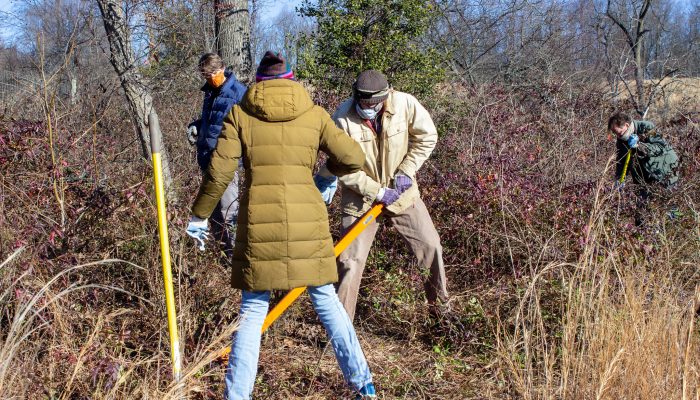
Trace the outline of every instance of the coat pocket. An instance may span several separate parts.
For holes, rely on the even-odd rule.
[[[390,141],[396,141],[398,140],[403,141],[407,141],[408,129],[408,125],[405,119],[396,116],[390,120],[385,128],[386,133],[387,137]]]
[[[390,153],[406,153],[408,146],[408,128],[405,121],[392,121],[391,125],[387,131],[387,138],[388,146],[387,151]]]
[[[355,129],[350,132],[350,137],[357,142],[368,142],[372,141],[374,137],[374,133],[370,129],[369,127],[363,126],[358,126],[358,129]]]

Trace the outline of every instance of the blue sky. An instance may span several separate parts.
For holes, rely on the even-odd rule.
[[[303,0],[282,0],[280,1],[271,1],[261,9],[261,16],[264,22],[272,19],[285,9],[293,9],[302,4]],[[11,0],[0,0],[0,17],[6,17],[7,13],[11,12],[15,1]],[[10,28],[8,28],[6,23],[0,23],[0,38],[5,39],[11,34]],[[697,0],[675,0],[675,4],[686,9],[690,8]]]
[[[11,2],[10,0],[0,0],[0,18],[4,17],[6,13],[10,12],[12,7]],[[5,23],[3,22],[1,23],[0,24],[0,39],[2,39],[6,37],[9,33]]]
[[[271,4],[261,9],[261,17],[262,21],[274,19],[278,14],[286,9],[294,10],[294,8],[300,6],[304,0],[284,0],[282,1],[272,1]],[[0,0],[2,2],[7,0]]]
[[[302,4],[303,0],[285,0],[281,1],[272,1],[261,10],[261,16],[264,21],[268,21],[273,19],[281,12],[286,9],[293,9]],[[0,0],[0,19],[7,16],[7,13],[11,12],[15,2],[12,0]],[[11,28],[8,28],[5,23],[0,23],[0,39],[7,39],[11,32]]]

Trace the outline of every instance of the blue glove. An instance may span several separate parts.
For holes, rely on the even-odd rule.
[[[192,216],[187,226],[186,233],[191,237],[198,241],[198,247],[201,252],[205,249],[205,240],[209,238],[209,233],[208,220],[199,218],[195,216]]]
[[[621,182],[618,180],[616,180],[613,186],[613,190],[620,191],[624,190],[625,182]]]
[[[313,178],[315,184],[318,189],[321,193],[323,200],[329,206],[337,189],[337,176],[326,177],[316,174]]]
[[[627,142],[628,147],[633,148],[637,148],[639,143],[639,137],[635,134],[631,134]]]
[[[400,173],[395,176],[394,181],[394,185],[399,194],[402,194],[411,187],[413,183],[411,178],[403,173]]]
[[[400,198],[400,194],[397,190],[390,188],[381,188],[377,196],[377,201],[387,206],[392,204]]]

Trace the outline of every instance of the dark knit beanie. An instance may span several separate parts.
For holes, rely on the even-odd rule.
[[[374,70],[366,70],[359,74],[356,81],[353,85],[353,95],[356,101],[366,104],[377,104],[387,99],[389,91],[389,85],[386,76],[381,72]]]
[[[256,80],[258,81],[281,78],[293,79],[294,76],[290,66],[281,55],[280,53],[274,53],[271,51],[267,51],[264,55],[260,62],[256,72]]]

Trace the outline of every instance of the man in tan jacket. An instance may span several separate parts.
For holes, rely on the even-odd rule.
[[[431,312],[437,311],[437,300],[444,302],[448,299],[445,271],[440,239],[425,205],[421,199],[415,175],[436,146],[437,131],[427,110],[411,95],[390,89],[386,78],[380,71],[368,70],[360,74],[353,86],[353,97],[341,104],[333,116],[333,121],[353,139],[360,144],[366,156],[364,165],[360,171],[339,178],[342,190],[342,226],[345,231],[376,202],[384,204],[385,209],[381,216],[392,224],[403,237],[417,258],[419,266],[430,271],[425,284],[426,296]],[[338,296],[352,319],[354,316],[361,278],[370,249],[379,225],[373,221],[365,230],[338,258],[338,271],[339,275]],[[320,178],[331,176],[325,167],[319,173]],[[322,183],[318,188],[324,193],[324,187]]]

